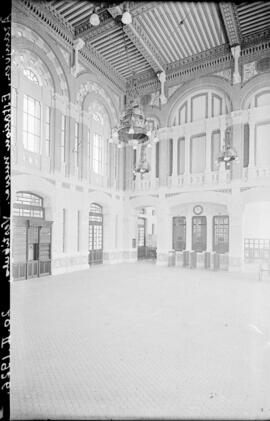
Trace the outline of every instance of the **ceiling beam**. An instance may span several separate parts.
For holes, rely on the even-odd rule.
[[[123,2],[107,8],[102,11],[98,13],[101,21],[100,25],[96,27],[91,26],[88,20],[84,22],[79,25],[75,26],[75,37],[79,37],[84,38],[85,42],[94,40],[94,39],[99,37],[103,34],[106,34],[111,29],[118,26],[118,25],[114,18],[118,16],[119,10],[123,10]],[[160,4],[159,2],[145,2],[135,1],[129,3],[129,9],[131,14],[133,18],[144,13]],[[109,10],[110,14],[106,11]]]
[[[161,58],[161,57],[157,50],[149,38],[143,30],[141,26],[137,20],[133,18],[132,24],[128,25],[123,25],[123,29],[126,34],[149,64],[155,72],[165,71],[165,64]]]
[[[220,9],[223,19],[226,31],[230,46],[233,46],[241,44],[241,32],[239,23],[237,18],[237,14],[236,7],[233,3],[229,2],[221,2],[219,5]]]

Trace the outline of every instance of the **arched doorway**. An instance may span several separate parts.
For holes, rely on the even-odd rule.
[[[13,245],[12,249],[13,265],[13,279],[24,279],[50,275],[51,273],[51,249],[52,221],[45,221],[45,210],[43,206],[43,199],[39,196],[29,192],[17,192],[15,201],[13,207]]]
[[[88,238],[89,250],[89,260],[88,258],[89,265],[103,263],[103,211],[101,206],[93,202],[90,207],[89,216],[89,234]]]
[[[137,219],[137,256],[138,260],[156,259],[157,240],[156,233],[156,223],[157,225],[155,208],[147,206],[149,207],[143,207],[138,210]]]

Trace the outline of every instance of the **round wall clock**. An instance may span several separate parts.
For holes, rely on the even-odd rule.
[[[193,211],[195,215],[201,215],[203,212],[203,206],[199,205],[197,205],[193,207]]]

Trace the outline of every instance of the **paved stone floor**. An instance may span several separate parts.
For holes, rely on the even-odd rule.
[[[85,271],[31,280],[14,282],[11,286],[12,311],[11,376],[11,419],[104,419],[152,418],[270,419],[270,281],[259,282],[251,275],[209,272],[178,268],[158,267],[152,263],[141,263],[97,266]]]

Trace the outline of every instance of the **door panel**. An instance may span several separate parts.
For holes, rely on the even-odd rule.
[[[89,216],[89,235],[88,239],[89,247],[89,252],[88,261],[89,265],[94,264],[98,264],[103,263],[103,220],[102,209],[99,205],[93,204],[90,209]]]
[[[192,250],[197,252],[201,252],[206,250],[207,246],[207,231],[206,216],[196,216],[192,217]]]
[[[186,218],[184,217],[173,217],[173,249],[177,251],[180,251],[185,250],[186,246]]]
[[[213,251],[215,251],[219,253],[225,253],[229,251],[229,217],[227,216],[216,216],[214,217],[213,218]]]

